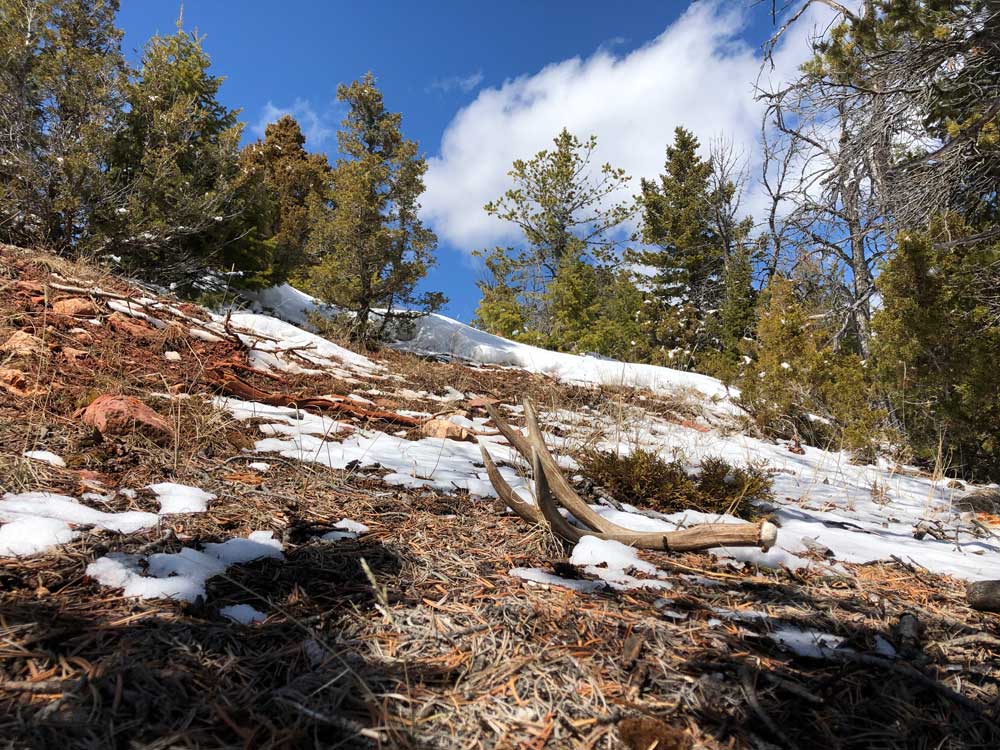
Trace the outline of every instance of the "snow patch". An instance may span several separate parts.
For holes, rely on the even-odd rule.
[[[267,616],[266,614],[247,604],[237,604],[219,608],[219,614],[241,624],[251,624],[265,621]]]
[[[274,539],[272,532],[258,531],[250,534],[248,538],[235,538],[222,543],[207,543],[202,551],[186,547],[175,553],[157,553],[147,557],[123,553],[110,553],[87,566],[86,574],[104,586],[122,589],[125,596],[143,598],[168,598],[193,602],[206,596],[205,584],[211,578],[224,572],[230,566],[264,558],[283,559],[281,542]]]
[[[160,515],[191,513],[201,513],[206,511],[209,502],[216,499],[216,495],[204,491],[195,487],[168,482],[149,485],[147,488],[155,493],[160,504]]]
[[[24,451],[23,457],[42,462],[61,468],[65,468],[67,463],[59,456],[51,452],[43,450]]]

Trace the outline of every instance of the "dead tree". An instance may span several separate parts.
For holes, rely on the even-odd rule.
[[[617,525],[597,513],[577,494],[561,471],[555,459],[544,443],[533,405],[526,397],[524,407],[527,436],[510,426],[493,406],[487,406],[488,412],[502,434],[516,451],[532,466],[535,483],[535,505],[522,501],[501,474],[484,446],[480,445],[481,455],[491,482],[501,500],[523,519],[533,524],[547,525],[555,534],[574,544],[585,536],[617,541],[640,549],[677,551],[694,551],[720,547],[759,547],[765,550],[776,544],[777,527],[769,522],[699,524],[686,529],[666,532],[640,532]],[[561,514],[559,506],[564,508],[583,526],[576,526]]]

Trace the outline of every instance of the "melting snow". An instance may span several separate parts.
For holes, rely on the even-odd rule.
[[[357,375],[369,377],[380,377],[384,368],[365,357],[335,344],[320,336],[273,317],[251,313],[240,312],[229,315],[230,326],[245,345],[249,346],[251,364],[258,369],[310,374],[323,373],[333,374],[346,380],[355,380]],[[225,320],[224,316],[216,316],[217,321]]]
[[[205,544],[203,552],[186,547],[175,553],[157,553],[147,557],[123,553],[111,553],[90,564],[86,570],[87,575],[105,586],[122,589],[125,596],[144,598],[168,598],[193,601],[206,595],[205,584],[209,579],[224,572],[230,566],[264,558],[283,559],[281,542],[273,538],[272,532],[259,531],[251,533],[248,538],[235,538],[222,543]]]
[[[46,463],[61,468],[65,468],[67,463],[59,456],[51,452],[43,450],[26,451],[22,455],[26,458]]]
[[[360,535],[369,532],[369,527],[359,522],[345,518],[333,525],[336,530],[323,534],[320,538],[326,541],[335,541],[345,539],[355,539]]]
[[[819,659],[840,646],[844,639],[838,636],[813,630],[805,630],[790,626],[782,626],[767,635],[773,640],[788,650],[800,656]]]
[[[217,497],[212,494],[195,487],[168,482],[149,485],[147,488],[155,493],[160,504],[160,515],[188,513],[200,513],[206,511],[208,503]]]
[[[263,622],[268,615],[247,604],[238,604],[223,607],[219,609],[219,613],[223,616],[242,624],[249,624]]]
[[[89,507],[70,497],[46,492],[29,492],[17,494],[6,493],[0,500],[0,518],[5,524],[0,530],[0,555],[29,555],[44,551],[54,546],[72,541],[79,533],[70,526],[91,526],[105,530],[128,534],[154,527],[158,524],[159,518],[156,514],[134,511],[111,513]]]

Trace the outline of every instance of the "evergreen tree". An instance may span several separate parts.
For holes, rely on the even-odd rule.
[[[121,32],[113,24],[118,0],[42,0],[30,3],[0,0],[0,221],[0,237],[23,244],[42,244],[63,250],[74,249],[89,240],[91,214],[105,206],[114,193],[105,170],[112,127],[120,109],[120,88],[125,67],[120,49]]]
[[[615,271],[606,265],[590,263],[578,258],[564,261],[556,277],[550,285],[549,294],[553,316],[553,328],[546,344],[559,350],[583,353],[593,353],[625,360],[632,359],[640,332],[637,318],[642,298],[629,273],[623,270]]]
[[[554,149],[539,151],[532,159],[515,161],[509,174],[514,184],[503,196],[483,207],[489,214],[519,226],[526,242],[519,248],[497,248],[486,255],[486,270],[492,277],[480,285],[485,294],[477,312],[477,320],[493,332],[506,336],[515,325],[520,339],[564,349],[580,341],[566,334],[570,330],[579,330],[582,321],[592,321],[606,293],[597,279],[608,276],[608,271],[597,266],[615,259],[613,231],[634,212],[630,202],[613,200],[630,179],[623,171],[604,163],[594,176],[590,167],[597,141],[594,135],[584,142],[564,129],[554,139]],[[561,274],[569,274],[561,283],[557,283]]]
[[[874,321],[874,345],[880,375],[892,401],[896,416],[909,438],[916,457],[930,465],[942,457],[947,465],[965,474],[1000,481],[1000,327],[1000,304],[996,298],[1000,283],[1000,244],[954,242],[969,236],[974,231],[956,216],[936,220],[930,231],[901,234],[896,255],[887,264],[877,281],[883,304]]]
[[[220,103],[217,97],[223,78],[210,74],[210,58],[202,47],[203,38],[180,28],[170,36],[155,36],[146,44],[138,77],[127,86],[128,113],[114,148],[111,171],[123,199],[98,217],[101,231],[138,274],[155,271],[159,279],[177,279],[207,266],[226,268],[233,264],[248,270],[261,267],[267,260],[256,256],[264,250],[246,252],[253,234],[243,219],[249,195],[239,196],[241,180],[237,150],[243,126],[237,120],[237,112]]]
[[[712,323],[709,318],[721,305],[724,287],[723,278],[725,259],[721,240],[713,225],[712,205],[709,198],[712,164],[698,155],[699,141],[690,131],[678,126],[672,145],[667,147],[664,171],[658,182],[642,179],[639,200],[643,218],[640,238],[649,248],[634,253],[631,259],[651,269],[649,304],[644,307],[642,323],[657,361],[686,369],[692,368],[697,358],[710,346]]]
[[[483,259],[485,273],[484,278],[476,282],[482,295],[472,324],[482,329],[503,337],[534,344],[543,343],[539,334],[529,327],[527,306],[523,302],[524,291],[512,280],[516,266],[514,249],[498,247],[489,252],[477,251],[472,254]]]
[[[425,159],[418,155],[418,145],[400,134],[401,115],[385,111],[383,96],[370,72],[362,80],[338,87],[338,98],[350,108],[337,138],[343,158],[337,161],[330,180],[331,192],[326,202],[314,203],[308,250],[320,260],[309,276],[309,288],[323,300],[353,314],[351,337],[360,341],[380,337],[389,321],[435,310],[445,301],[440,293],[417,294],[415,288],[434,261],[435,235],[418,219],[419,197],[424,189]],[[378,308],[386,310],[377,329],[371,325],[372,312]]]
[[[295,271],[309,265],[306,248],[310,228],[309,219],[310,206],[323,200],[330,175],[330,168],[325,154],[312,154],[305,150],[305,138],[297,121],[286,114],[276,122],[266,125],[264,138],[245,147],[241,154],[242,171],[252,179],[260,180],[268,201],[258,215],[258,230],[261,237],[268,238],[272,247],[270,266],[262,276],[265,284],[272,285],[283,282]]]
[[[773,277],[762,296],[752,353],[753,359],[740,383],[740,402],[752,415],[762,432],[779,437],[801,438],[814,445],[832,443],[857,451],[866,458],[871,458],[883,428],[884,414],[870,405],[872,385],[869,372],[856,354],[835,352],[831,346],[832,334],[792,281],[779,274]]]

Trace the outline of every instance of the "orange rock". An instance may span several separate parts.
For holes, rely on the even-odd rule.
[[[134,397],[121,395],[102,395],[95,399],[89,406],[77,412],[75,416],[81,416],[84,423],[95,428],[103,434],[126,434],[138,432],[158,441],[173,439],[173,430],[156,412]]]
[[[45,394],[44,389],[32,387],[25,374],[20,370],[9,368],[0,368],[0,388],[16,396],[27,398]]]
[[[78,297],[58,300],[52,306],[53,313],[73,317],[93,317],[99,314],[100,311],[98,307],[92,300]]]
[[[47,356],[49,352],[47,347],[43,341],[35,336],[25,331],[15,331],[0,347],[0,351],[20,356]]]
[[[151,327],[139,321],[131,319],[119,313],[114,313],[108,318],[108,322],[112,329],[118,332],[126,334],[142,341],[152,341],[156,336],[157,332]]]
[[[475,436],[471,431],[446,419],[442,419],[432,418],[422,424],[421,431],[426,437],[446,438],[463,441],[475,441]]]
[[[44,288],[40,283],[28,280],[19,280],[14,283],[14,287],[24,292],[30,293],[33,295],[44,295]]]
[[[487,405],[495,405],[500,403],[499,399],[488,397],[476,397],[469,400],[467,403],[470,408],[483,407]]]
[[[72,360],[78,360],[86,358],[89,356],[88,352],[82,350],[63,346],[60,353],[67,359]]]

